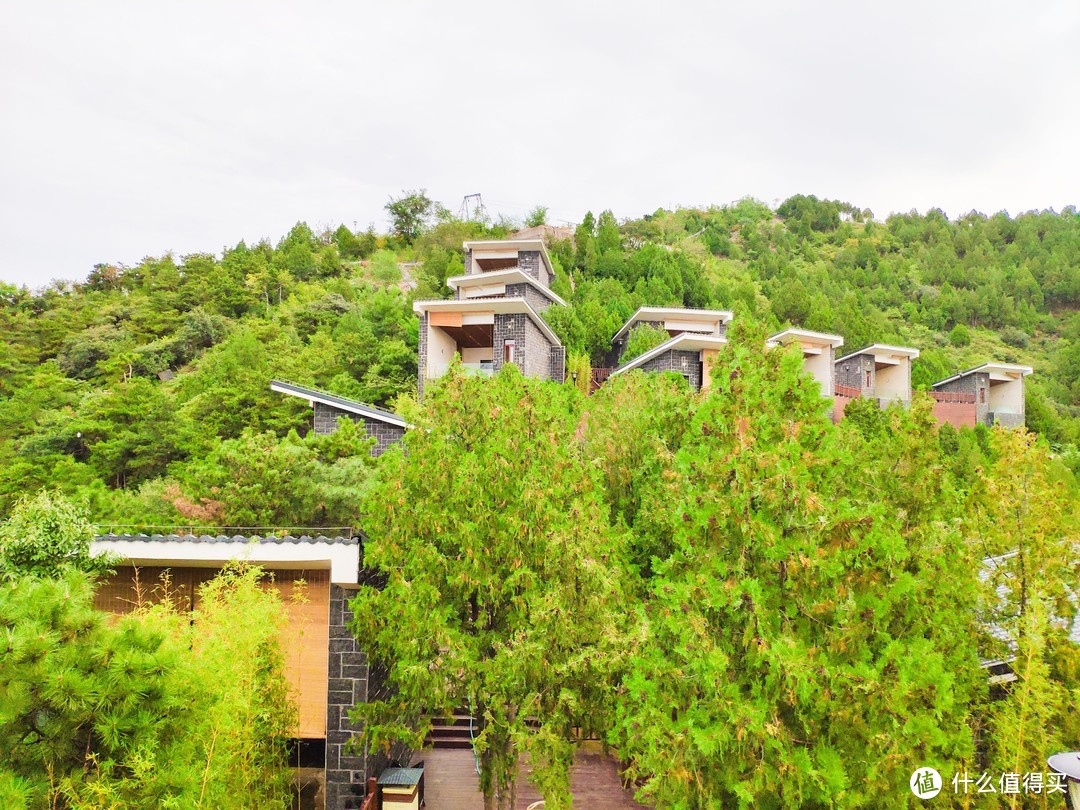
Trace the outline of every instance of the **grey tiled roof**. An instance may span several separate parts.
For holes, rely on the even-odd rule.
[[[208,535],[176,534],[110,534],[97,535],[94,540],[101,541],[179,542],[196,543],[249,543],[272,544],[316,544],[320,543],[331,544],[356,545],[360,542],[357,537],[336,537],[302,535],[298,536],[289,535],[281,536]]]

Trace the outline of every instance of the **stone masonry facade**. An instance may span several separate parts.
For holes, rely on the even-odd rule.
[[[368,436],[373,438],[377,441],[370,453],[372,457],[377,457],[402,439],[405,433],[405,428],[380,421],[372,418],[317,402],[314,405],[314,430],[317,435],[329,435],[337,430],[339,418],[343,416],[349,418],[356,423],[362,422]]]
[[[519,251],[518,256],[518,266],[522,271],[536,280],[544,283],[540,276],[540,268],[541,260],[539,251]]]
[[[505,288],[505,293],[506,297],[522,297],[537,313],[541,313],[551,305],[552,301],[534,286],[526,283],[508,284]]]
[[[526,314],[521,313],[495,315],[493,334],[493,367],[496,372],[504,365],[505,350],[505,341],[514,340],[514,362],[524,375],[536,378],[562,380],[565,374],[564,354],[557,358],[553,357],[556,349],[562,349],[551,344],[541,331]],[[555,367],[557,363],[559,367],[557,374]]]
[[[644,363],[639,367],[644,371],[653,371],[662,372],[671,371],[684,375],[693,390],[700,390],[702,383],[702,365],[699,352],[695,351],[675,350],[668,350]]]
[[[369,669],[366,658],[349,628],[352,616],[348,603],[354,592],[333,584],[330,588],[326,749],[326,810],[354,810],[361,806],[367,778],[377,765],[365,754],[352,751],[348,744],[361,727],[349,720],[348,713],[353,706],[369,701]]]
[[[858,389],[861,392],[865,393],[873,391],[875,383],[875,363],[872,355],[857,354],[842,360],[834,364],[834,379],[835,385]],[[867,385],[867,375],[869,371],[869,385]]]
[[[327,723],[325,777],[326,781],[325,810],[355,810],[361,807],[368,777],[376,776],[387,767],[409,761],[412,751],[396,744],[389,753],[354,750],[351,743],[362,728],[349,719],[349,711],[356,705],[390,697],[385,668],[369,663],[350,630],[352,615],[349,602],[356,592],[332,583],[330,592],[329,625]],[[383,587],[378,574],[362,568],[359,587]]]
[[[425,312],[420,314],[419,322],[418,345],[418,369],[417,382],[418,398],[422,399],[424,391],[425,377],[428,355],[427,345],[428,329],[428,314]]]

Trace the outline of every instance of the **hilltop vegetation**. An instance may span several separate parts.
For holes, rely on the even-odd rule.
[[[306,436],[311,415],[305,403],[269,392],[273,376],[408,412],[415,389],[417,328],[412,299],[449,296],[444,279],[463,271],[461,241],[505,236],[512,223],[460,221],[418,192],[395,201],[388,235],[340,228],[317,234],[301,222],[277,243],[239,244],[221,256],[149,257],[134,267],[98,264],[82,284],[56,283],[39,292],[0,286],[0,515],[23,493],[54,486],[89,506],[95,520],[111,524],[264,525],[354,525],[369,467],[363,437],[351,432],[327,441]],[[917,387],[989,359],[1029,363],[1037,369],[1028,386],[1028,423],[1075,463],[1080,424],[1080,219],[1074,210],[947,219],[941,212],[892,216],[882,224],[854,206],[799,195],[774,210],[748,199],[727,207],[658,212],[619,224],[610,213],[587,214],[572,239],[551,243],[557,290],[570,304],[545,313],[578,367],[604,364],[610,338],[639,305],[719,306],[777,329],[788,323],[842,334],[851,349],[870,342],[905,343],[923,349],[913,373]]]

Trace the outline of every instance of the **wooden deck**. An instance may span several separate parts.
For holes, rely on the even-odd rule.
[[[414,761],[424,760],[426,807],[432,810],[483,810],[483,800],[479,787],[471,750],[429,749],[415,755]],[[633,791],[623,787],[615,760],[600,753],[580,751],[570,774],[575,807],[587,810],[628,810],[648,807],[633,800]],[[518,783],[517,809],[523,810],[541,797],[533,785],[528,782],[529,766],[526,758],[522,764],[522,775]]]

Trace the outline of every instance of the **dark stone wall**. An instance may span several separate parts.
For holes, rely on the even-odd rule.
[[[547,286],[546,269],[541,274],[541,264],[542,262],[539,251],[519,251],[518,256],[518,265],[520,269],[528,275]]]
[[[425,379],[428,354],[428,313],[420,313],[418,353],[418,378],[417,383],[418,399],[422,399]],[[471,251],[469,253],[471,257]]]
[[[550,362],[549,379],[560,383],[565,382],[566,375],[565,356],[565,347],[561,346],[552,346],[550,350]]]
[[[537,313],[541,313],[551,305],[551,300],[544,295],[531,284],[523,283],[519,284],[510,284],[506,285],[505,292],[506,297],[522,297]]]
[[[493,367],[496,372],[501,369],[504,363],[504,340],[515,340],[514,355],[514,362],[524,375],[535,378],[548,380],[555,379],[561,380],[565,373],[565,355],[561,352],[558,358],[553,357],[553,350],[563,348],[553,346],[541,331],[526,314],[521,313],[494,315],[493,344]],[[558,375],[553,374],[556,367],[561,371]]]
[[[354,594],[338,585],[330,584],[330,607],[328,687],[326,747],[326,810],[352,810],[361,806],[366,780],[374,766],[365,753],[355,753],[349,747],[349,742],[361,727],[349,720],[348,713],[356,704],[368,702],[369,666],[348,626],[353,618],[347,602]]]
[[[702,383],[702,365],[699,351],[669,350],[651,359],[640,366],[643,371],[656,372],[672,371],[681,374],[686,377],[691,387],[695,390],[700,390]]]
[[[841,360],[834,363],[834,384],[858,389],[865,395],[873,390],[876,383],[874,356],[858,354]],[[870,371],[870,386],[866,384],[866,371]]]
[[[344,416],[357,423],[362,422],[368,436],[376,439],[376,444],[371,451],[371,456],[377,457],[403,438],[405,432],[404,428],[379,421],[372,418],[353,413],[324,404],[316,402],[314,406],[314,430],[317,435],[329,435],[336,431],[338,418]]]

